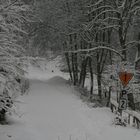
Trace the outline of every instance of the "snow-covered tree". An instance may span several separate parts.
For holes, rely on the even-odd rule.
[[[11,108],[14,104],[16,97],[27,90],[23,90],[23,80],[25,83],[24,77],[25,70],[23,69],[24,63],[21,58],[24,56],[23,42],[24,38],[27,34],[25,30],[26,29],[24,25],[28,23],[30,18],[28,17],[30,10],[29,6],[24,3],[24,1],[16,0],[0,0],[0,87],[1,85],[0,94],[0,121],[3,121],[6,112],[12,112]]]
[[[130,47],[137,46],[135,45],[140,43],[136,40],[130,40],[130,38],[128,36],[128,32],[129,32],[131,27],[134,25],[136,16],[138,14],[140,7],[140,1],[138,0],[111,0],[113,1],[107,0],[98,0],[98,1],[91,5],[88,6],[93,9],[89,12],[96,13],[97,13],[96,15],[90,23],[89,22],[88,29],[90,29],[91,30],[95,24],[100,24],[100,27],[99,25],[98,30],[102,30],[111,29],[113,30],[113,33],[117,33],[119,45],[118,48],[119,49],[122,51],[123,56],[123,60],[127,60],[127,50]],[[106,18],[102,18],[106,13]]]

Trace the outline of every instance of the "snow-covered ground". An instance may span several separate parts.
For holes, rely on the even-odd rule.
[[[29,70],[28,78],[30,79],[31,87],[29,94],[22,97],[22,103],[19,104],[20,107],[18,112],[19,116],[9,116],[10,125],[0,125],[0,140],[140,140],[140,130],[132,128],[126,127],[116,126],[112,124],[114,116],[108,108],[90,108],[75,95],[75,91],[67,82],[68,76],[59,71],[57,66],[55,62],[50,62],[46,64],[47,69],[40,70],[39,68],[31,67],[27,70]]]

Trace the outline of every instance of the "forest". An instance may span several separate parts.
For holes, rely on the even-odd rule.
[[[112,112],[117,108],[116,104],[120,104],[120,100],[123,96],[123,91],[127,91],[127,97],[123,97],[127,100],[127,106],[129,117],[132,116],[134,121],[139,129],[140,125],[140,115],[133,115],[140,112],[140,32],[140,0],[0,0],[0,124],[6,124],[6,113],[16,114],[16,105],[18,101],[17,98],[20,96],[27,95],[30,91],[30,80],[27,76],[27,69],[29,65],[29,62],[34,61],[34,63],[43,59],[49,60],[48,55],[51,51],[55,57],[50,60],[61,56],[63,65],[60,71],[69,75],[69,83],[80,92],[81,98],[86,99],[90,103],[94,103],[98,106],[103,107],[111,107]],[[121,78],[120,78],[123,73],[132,76],[128,78],[127,84],[124,84]],[[122,116],[122,109],[118,109],[118,111]]]
[[[35,29],[33,26],[32,36],[34,49],[31,47],[31,53],[35,55],[46,55],[46,50],[51,50],[58,54],[62,54],[65,60],[65,64],[67,68],[64,68],[64,71],[69,72],[71,82],[80,88],[85,88],[85,83],[87,75],[88,75],[90,82],[90,89],[88,95],[91,100],[94,95],[94,78],[97,82],[98,89],[97,93],[100,101],[104,100],[104,98],[108,98],[110,100],[112,88],[115,88],[118,94],[123,87],[119,79],[119,72],[124,72],[126,71],[134,74],[133,80],[128,86],[131,91],[127,91],[136,94],[136,99],[139,94],[139,70],[140,64],[139,60],[140,54],[139,44],[140,36],[139,29],[140,31],[139,22],[139,8],[140,0],[84,0],[86,1],[80,0],[77,1],[73,0],[66,1],[64,0],[59,0],[47,1],[43,0],[36,3],[40,20],[41,21],[35,24]],[[32,53],[32,49],[34,50]]]

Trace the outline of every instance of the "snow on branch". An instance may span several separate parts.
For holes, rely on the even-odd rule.
[[[123,46],[127,46],[125,47],[127,48],[120,50],[123,51],[127,50],[133,47],[138,47],[136,45],[140,44],[140,41],[133,41],[129,42]],[[138,59],[138,61],[139,61],[139,60]]]
[[[18,0],[16,0],[12,2],[10,1],[8,2],[10,3],[5,6],[1,7],[0,12],[2,12],[9,9],[10,8],[18,2]]]
[[[133,41],[129,42],[123,46],[127,46],[133,44],[140,44],[140,41]]]
[[[104,1],[105,0],[100,0],[95,3],[91,5],[86,6],[88,7],[93,7],[98,5]]]
[[[140,0],[136,1],[132,4],[131,8],[133,9],[135,6],[140,5],[140,1],[138,1]]]
[[[140,62],[140,57],[138,57],[135,61],[136,64],[139,60]]]
[[[88,52],[94,51],[102,49],[105,49],[113,52],[120,56],[122,59],[123,57],[123,55],[119,52],[116,50],[115,49],[103,46],[98,46],[100,47],[97,47],[89,49],[81,49],[74,51],[65,51],[65,53],[75,53]]]
[[[98,18],[104,14],[109,12],[112,13],[110,12],[115,12],[120,14],[119,11],[115,10],[106,10],[104,11],[103,11],[96,16],[91,22],[88,26],[89,30],[90,29],[92,28],[94,23],[95,23],[96,20],[100,20]]]
[[[87,13],[89,14],[94,12],[98,12],[96,11],[107,8],[115,9],[113,7],[109,5],[104,5],[106,6],[101,6],[92,10]]]
[[[6,6],[2,9],[6,9],[9,8],[15,4],[17,4],[15,3],[19,1],[17,0],[14,1],[10,3],[8,3],[10,4]]]
[[[111,28],[115,30],[117,30],[117,28],[121,27],[118,25],[110,25],[102,28],[97,29],[100,30],[111,29]]]
[[[121,19],[114,17],[108,17],[101,20],[101,21],[114,20],[120,21],[119,20]]]
[[[132,9],[129,13],[134,13],[139,11],[140,10],[140,6],[135,7],[137,8]]]

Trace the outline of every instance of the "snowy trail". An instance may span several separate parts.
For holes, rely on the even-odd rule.
[[[86,106],[86,104],[81,101],[74,93],[75,92],[67,83],[63,78],[56,76],[46,81],[42,81],[36,80],[31,81],[32,85],[31,86],[31,92],[29,96],[26,100],[28,109],[27,110],[33,113],[28,113],[25,116],[28,124],[30,124],[31,129],[38,133],[40,136],[39,140],[59,140],[57,139],[64,140],[101,140],[105,139],[112,140],[119,140],[117,139],[124,140],[138,140],[140,137],[140,133],[135,129],[119,127],[119,126],[115,127],[112,123],[113,115],[108,108],[101,108],[91,109]]]
[[[60,77],[55,77],[50,80],[42,82],[38,81],[32,81],[31,92],[31,94],[26,101],[28,102],[28,106],[27,104],[28,109],[27,110],[32,112],[30,115],[29,112],[26,116],[26,121],[28,117],[28,122],[26,123],[30,124],[31,124],[32,129],[41,134],[41,138],[39,138],[43,140],[47,139],[52,140],[62,139],[62,140],[66,139],[70,139],[71,136],[73,140],[74,139],[82,139],[84,140],[86,136],[89,137],[88,131],[89,127],[86,128],[84,125],[86,123],[84,119],[86,119],[81,114],[83,110],[81,110],[87,106],[71,92],[75,92],[73,91],[66,82],[65,80]],[[32,120],[32,124],[30,123],[30,120]],[[39,104],[36,103],[38,102]]]
[[[35,76],[30,79],[31,87],[29,95],[23,97],[24,102],[19,109],[22,110],[23,116],[22,114],[21,118],[13,117],[12,122],[9,126],[0,126],[0,140],[60,140],[133,140],[139,140],[140,136],[140,131],[132,128],[126,128],[118,126],[113,126],[112,121],[114,117],[109,108],[90,108],[77,97],[74,93],[76,92],[67,82],[67,81],[60,76],[55,76],[59,73],[48,76],[50,77],[42,80],[41,81],[41,77],[35,77]],[[44,73],[40,73],[41,76]]]

